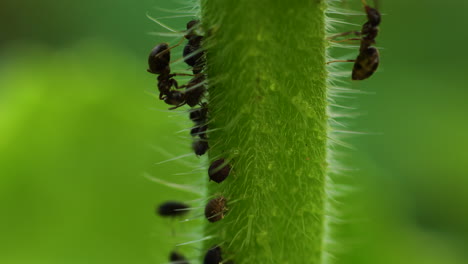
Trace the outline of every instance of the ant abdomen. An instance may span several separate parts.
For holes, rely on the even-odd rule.
[[[378,67],[379,63],[379,54],[378,50],[374,47],[368,47],[361,51],[356,60],[353,68],[352,75],[352,80],[363,80],[369,77],[375,72]]]

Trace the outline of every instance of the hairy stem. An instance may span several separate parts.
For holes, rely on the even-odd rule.
[[[238,263],[322,263],[323,239],[325,232],[325,185],[326,177],[327,113],[326,78],[325,3],[320,0],[201,0],[203,26],[208,35],[204,43],[207,50],[207,71],[209,83],[209,122],[210,161],[222,158],[229,160],[233,168],[230,176],[222,183],[209,182],[209,194],[226,196],[229,210],[224,219],[215,223],[207,223],[206,234],[215,237],[204,246],[220,245],[225,259],[231,259]]]

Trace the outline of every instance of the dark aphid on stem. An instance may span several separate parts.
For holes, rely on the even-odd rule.
[[[200,104],[206,90],[206,87],[204,83],[205,81],[205,76],[202,74],[198,74],[200,75],[196,75],[186,84],[181,86],[177,86],[177,89],[180,89],[185,88],[184,95],[185,104],[190,105],[188,106],[193,107],[199,104]]]
[[[381,21],[381,16],[379,11],[375,8],[369,7],[366,2],[366,0],[362,0],[368,20],[362,27],[361,31],[352,31],[339,34],[332,37],[332,38],[351,34],[355,34],[362,37],[358,38],[352,38],[339,41],[356,40],[360,40],[361,43],[358,57],[354,60],[339,60],[331,61],[327,63],[340,62],[354,62],[352,74],[352,80],[363,80],[369,78],[377,69],[379,65],[379,51],[374,47],[371,46],[375,44],[375,39],[377,36],[379,31],[378,27]]]
[[[201,47],[201,43],[203,39],[203,36],[197,35],[195,32],[196,27],[198,26],[199,22],[198,20],[192,20],[187,23],[187,33],[184,37],[188,40],[188,44],[184,47],[183,54],[184,60],[189,66],[193,67],[193,73],[196,74],[200,73],[202,71],[205,64],[204,57],[204,52]]]
[[[193,127],[190,132],[191,136],[193,137],[198,136],[198,132],[200,127],[196,126],[197,127]]]
[[[205,140],[207,139],[206,130],[207,132],[208,127],[207,125],[203,125],[201,126],[197,126],[192,128],[190,132],[191,136],[194,137],[198,136],[200,139]]]
[[[222,252],[220,247],[219,246],[215,246],[211,248],[210,248],[205,255],[204,259],[203,264],[221,264],[223,260],[222,257]]]
[[[192,147],[194,151],[197,156],[200,156],[205,154],[209,148],[208,142],[205,140],[195,140],[192,145]]]
[[[193,19],[195,20],[190,20],[186,25],[186,32],[187,32],[184,37],[188,40],[194,37],[198,36],[195,32],[195,31],[197,27],[200,22],[201,21],[197,20]]]
[[[182,254],[179,253],[175,251],[172,251],[169,256],[169,261],[174,264],[189,264],[189,263]]]
[[[189,116],[192,121],[197,125],[204,124],[206,123],[208,110],[207,105],[206,103],[202,103],[201,107],[196,109],[194,109],[190,112]]]
[[[222,196],[220,196],[209,201],[206,206],[205,209],[205,216],[209,222],[216,222],[224,218],[224,213],[228,210],[226,206],[227,200]]]
[[[188,213],[189,206],[183,203],[176,201],[167,201],[158,206],[157,211],[157,212],[160,216],[167,217],[176,217],[184,215]]]
[[[193,107],[199,104],[200,104],[206,90],[205,81],[205,75],[201,74],[198,74],[190,80],[187,84],[180,87],[181,88],[185,87],[186,88],[184,92],[185,93],[186,103],[191,107]]]
[[[208,170],[208,174],[210,179],[218,183],[220,183],[226,179],[229,175],[231,170],[231,166],[223,159],[218,159],[211,164]]]
[[[205,124],[205,125],[199,127],[197,132],[197,136],[198,135],[200,139],[202,139],[206,140],[208,138],[206,132],[208,128],[208,125]]]

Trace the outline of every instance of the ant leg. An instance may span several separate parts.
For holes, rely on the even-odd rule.
[[[173,73],[169,75],[169,78],[172,78],[176,76],[198,76],[195,74],[179,73]]]
[[[336,38],[339,37],[350,35],[354,34],[355,35],[360,36],[362,35],[361,31],[347,31],[349,32],[345,32],[333,35],[327,38],[327,39],[331,40]]]
[[[179,89],[178,82],[176,80],[171,78],[171,80],[170,78],[171,82],[170,87],[174,86],[176,89]]]
[[[182,43],[185,39],[185,37],[182,37],[180,41],[176,44],[173,46],[168,48],[168,50],[170,50],[182,44]]]
[[[354,62],[357,60],[332,60],[334,61],[330,61],[325,64],[327,64],[339,62]]]
[[[170,52],[170,50],[182,44],[182,43],[185,38],[183,37],[178,43],[173,46],[168,48],[161,52],[157,53],[157,56],[160,56],[166,53]],[[151,73],[149,70],[147,71]]]
[[[352,41],[362,41],[362,39],[360,38],[348,38],[350,39],[336,40],[338,41],[332,40],[330,40],[330,42],[337,43]]]
[[[169,110],[173,110],[178,108],[186,104],[185,102],[183,103],[182,103],[176,106],[169,108]]]

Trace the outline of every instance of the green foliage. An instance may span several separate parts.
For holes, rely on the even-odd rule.
[[[146,18],[146,12],[155,17],[181,15],[154,11],[153,6],[180,11],[180,1],[151,0],[134,2],[126,0],[104,1],[85,0],[76,2],[53,0],[27,1],[5,0],[0,10],[3,29],[0,52],[0,263],[25,264],[114,263],[166,263],[168,253],[176,244],[197,239],[199,234],[189,233],[193,226],[203,224],[202,207],[189,214],[195,221],[180,223],[154,217],[152,210],[154,205],[166,199],[193,200],[193,196],[154,184],[141,177],[143,172],[173,182],[187,184],[187,180],[198,179],[197,191],[202,191],[207,177],[173,175],[193,170],[202,163],[192,156],[155,166],[155,162],[190,153],[189,123],[185,112],[165,113],[166,105],[143,93],[155,89],[154,77],[145,72],[146,55],[154,44],[165,41],[175,43],[179,40],[144,35],[149,31],[165,31]],[[462,1],[429,0],[422,4],[418,1],[378,1],[384,14],[377,45],[381,47],[382,63],[376,75],[363,82],[352,82],[351,87],[369,94],[347,94],[337,102],[347,108],[340,112],[361,114],[358,118],[337,120],[342,129],[372,134],[344,139],[356,148],[336,153],[349,170],[341,171],[346,176],[335,180],[344,190],[355,189],[342,200],[339,228],[334,228],[339,243],[335,248],[335,264],[360,264],[464,264],[467,258],[468,231],[467,196],[467,122],[466,55],[463,51],[468,36],[458,26],[464,24],[468,6]],[[339,1],[338,9],[362,14],[361,0]],[[200,244],[192,244],[180,249],[195,264],[195,255],[204,253]],[[171,27],[182,31],[188,17],[164,19]],[[347,15],[338,17],[344,22],[362,25],[365,15]],[[357,51],[355,47],[349,47],[336,55],[343,59],[353,58]],[[76,44],[80,40],[97,36],[103,43]],[[341,24],[336,31],[359,30],[359,26]],[[271,1],[260,8],[266,12],[280,1]],[[36,44],[53,45],[53,49],[37,48]],[[167,153],[154,152],[153,145]],[[344,64],[343,68],[350,70],[352,64]]]
[[[0,262],[16,264],[33,263],[150,263],[154,261],[164,262],[172,245],[168,242],[172,234],[170,229],[162,228],[162,220],[157,222],[159,228],[154,228],[154,205],[162,200],[176,196],[175,192],[151,183],[143,177],[143,172],[147,171],[157,176],[175,173],[172,168],[160,167],[154,170],[154,163],[165,158],[152,150],[150,145],[158,145],[167,149],[172,148],[169,139],[177,128],[165,118],[167,114],[149,109],[155,104],[153,98],[147,95],[141,87],[151,87],[153,78],[135,78],[145,71],[145,64],[121,50],[104,43],[88,42],[59,51],[21,46],[9,49],[4,58],[0,79],[0,207],[3,213],[0,219]],[[155,248],[163,253],[155,257]],[[176,194],[183,199],[185,194]]]

